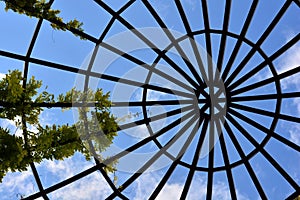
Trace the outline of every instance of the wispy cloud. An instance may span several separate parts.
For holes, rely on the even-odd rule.
[[[101,199],[105,199],[111,192],[111,190],[104,178],[98,172],[94,172],[94,173],[56,191],[49,194],[49,199],[60,199],[65,200],[74,199],[78,200]],[[66,159],[62,161],[52,161],[46,160],[40,164],[36,165],[38,172],[43,184],[46,188],[50,186],[68,178],[84,170],[93,165],[91,162],[85,161],[82,155],[76,154],[78,155]],[[0,185],[0,190],[1,200],[5,200],[20,199],[20,195],[27,196],[39,191],[36,185],[35,180],[29,167],[28,170],[23,172],[19,172],[9,173],[4,177],[3,181]]]
[[[20,117],[15,117],[15,119],[13,120],[5,119],[1,119],[0,124],[0,126],[4,128],[8,128],[10,131],[10,133],[15,135],[21,137],[23,136],[23,132],[21,128],[17,126],[16,127],[16,122],[22,118]],[[27,127],[27,130],[32,132],[37,133],[38,131],[37,127],[33,125],[29,125],[28,123]]]
[[[153,172],[144,174],[137,180],[137,184],[135,190],[135,195],[134,200],[140,200],[147,199],[154,189],[158,184],[162,176],[161,172]],[[205,199],[206,197],[207,187],[205,178],[200,176],[196,176],[193,181],[188,194],[187,199]],[[183,189],[185,183],[179,182],[172,183],[167,183],[159,194],[156,199],[160,200],[169,199],[179,199]],[[213,186],[213,199],[231,200],[230,192],[228,186],[223,182],[218,181]],[[236,189],[237,198],[243,200],[249,199],[243,195]]]
[[[103,177],[97,172],[96,172],[75,182],[49,194],[49,199],[60,199],[64,200],[73,199],[83,200],[96,199],[104,199],[111,194],[112,191]],[[44,185],[52,185],[56,183],[48,183],[58,178],[64,180],[70,177],[92,165],[90,162],[83,162],[81,157],[76,156],[62,161],[45,161],[41,164],[37,166],[40,176]],[[13,195],[2,198],[3,200],[14,199],[18,193],[19,194],[28,195],[38,191],[34,183],[34,179],[30,170],[20,173],[11,173],[5,178],[5,182],[0,187],[0,194],[4,192]],[[130,192],[125,194],[131,199],[138,200],[143,200],[148,198],[159,183],[164,173],[161,171],[156,171],[154,172],[146,173],[142,174],[138,180],[134,182],[134,186]],[[167,183],[160,192],[156,199],[160,200],[169,199],[179,199],[184,186],[185,182],[179,181],[174,178],[172,183]],[[206,196],[207,186],[205,177],[199,176],[195,176],[189,191],[187,199],[204,199]],[[224,182],[218,181],[213,184],[213,199],[231,200],[231,197],[228,186]],[[243,200],[247,200],[248,198],[237,190],[236,189],[237,198]]]
[[[0,79],[3,79],[5,76],[5,74],[1,73],[0,74]]]
[[[1,199],[4,200],[19,199],[17,198],[21,196],[19,195],[28,195],[37,192],[37,188],[34,182],[34,178],[30,169],[29,170],[29,167],[27,171],[20,172],[16,172],[12,173],[12,172],[7,173],[5,177],[3,179],[1,184],[0,185],[0,191]]]
[[[300,66],[300,44],[299,44],[297,45],[296,45],[289,50],[286,55],[282,57],[279,63],[279,68],[278,73],[280,74]],[[284,88],[285,88],[289,87],[292,84],[296,85],[298,89],[299,88],[300,90],[300,73],[298,73],[294,75],[284,79],[282,82]]]
[[[280,74],[293,69],[297,67],[300,67],[300,44],[298,43],[289,49],[286,54],[283,55],[279,61],[279,65],[278,72]],[[286,78],[281,81],[282,87],[283,90],[287,90],[290,88],[294,88],[298,91],[300,91],[300,73],[295,74]],[[296,144],[300,145],[300,124],[297,125],[291,126],[290,127],[290,131],[289,129],[290,136],[290,140]],[[300,116],[300,98],[295,98],[292,100],[294,104],[291,104],[289,109],[294,110],[295,107],[297,112],[296,113],[299,118]],[[287,40],[290,40],[293,36],[297,35],[292,31],[288,31],[287,33],[286,31],[286,36]]]
[[[300,146],[300,126],[295,126],[294,129],[289,131],[290,135],[290,140],[294,143]]]
[[[195,8],[197,3],[200,3],[200,1],[196,0],[184,0],[184,2],[186,2],[191,8],[193,11]]]
[[[111,193],[111,190],[104,178],[97,172],[92,173],[92,174],[85,177],[48,195],[52,199],[60,199],[64,200],[73,199],[83,200],[94,199],[105,199],[106,196]],[[67,158],[62,161],[54,160],[56,161],[45,160],[44,162],[37,166],[40,173],[40,175],[43,179],[44,184],[49,186],[71,177],[80,172],[94,165],[92,162],[87,162],[83,156],[79,153],[72,157]]]
[[[105,199],[111,192],[111,190],[104,178],[97,172],[94,173],[56,191],[51,193],[48,195],[50,199],[59,199],[63,200],[76,199],[80,200],[99,199]],[[29,171],[9,173],[4,177],[3,181],[0,185],[0,192],[1,200],[5,200],[20,199],[21,195],[24,196],[28,196],[39,191],[36,185],[35,180],[30,169],[27,170]],[[37,169],[44,185],[48,185],[49,187],[49,182],[53,182],[50,185],[54,184],[53,180],[57,179],[61,181],[72,176],[77,172],[82,170],[86,167],[88,162],[81,162],[78,160],[70,158],[65,161],[47,161],[43,164],[37,166]]]
[[[56,191],[49,195],[52,199],[58,199],[67,200],[71,199],[82,200],[105,199],[111,192],[111,190],[105,181],[103,177],[97,173],[88,176],[79,181],[77,181],[67,186],[62,189]]]
[[[86,161],[84,157],[81,153],[75,153],[73,157],[66,158],[63,160],[45,160],[41,163],[37,165],[37,166],[41,172],[41,176],[42,175],[48,180],[51,181],[51,178],[55,177],[61,179],[59,180],[63,180],[69,178],[74,175],[94,165],[92,161]]]

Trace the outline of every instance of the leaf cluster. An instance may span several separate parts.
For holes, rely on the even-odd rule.
[[[38,124],[38,117],[42,110],[44,109],[40,107],[34,107],[32,103],[41,102],[54,102],[54,96],[46,92],[41,93],[34,101],[33,99],[37,94],[37,90],[42,86],[42,82],[36,80],[34,76],[30,78],[25,88],[23,88],[22,82],[25,81],[22,77],[22,73],[18,70],[14,70],[5,75],[7,76],[0,81],[0,100],[3,104],[0,110],[0,118],[6,118],[10,120],[14,120],[18,116],[22,116],[27,123],[32,124]],[[19,126],[21,122],[19,120],[16,125]]]
[[[58,95],[58,101],[62,103],[71,103],[82,104],[78,109],[79,119],[72,125],[58,125],[54,124],[43,127],[39,121],[39,116],[43,109],[38,103],[48,103],[50,109],[52,103],[56,102],[54,95],[44,91],[38,93],[38,89],[42,86],[42,82],[37,80],[33,76],[29,80],[24,88],[22,82],[23,82],[22,73],[16,69],[8,73],[0,82],[0,118],[3,118],[16,121],[16,125],[23,131],[23,136],[17,136],[13,134],[7,129],[0,127],[0,183],[4,175],[9,171],[24,171],[33,162],[40,163],[43,159],[54,160],[52,159],[60,160],[72,156],[76,152],[82,153],[88,161],[92,156],[97,158],[101,161],[105,161],[101,154],[105,149],[111,145],[115,136],[117,136],[117,124],[114,117],[110,112],[111,101],[109,99],[109,93],[104,94],[101,89],[97,89],[95,92],[90,89],[83,92],[74,88],[64,94]],[[114,172],[117,160],[104,168],[108,172]],[[32,125],[36,127],[36,131],[29,130],[27,125]],[[91,102],[95,105],[91,106]]]
[[[0,169],[0,183],[3,176],[4,177],[9,168],[11,171],[22,170],[26,170],[26,165],[23,165],[24,161],[24,159],[28,154],[28,153],[23,147],[23,139],[14,135],[10,135],[8,129],[4,129],[0,126],[0,160],[1,164]]]
[[[64,31],[72,29],[76,29],[80,31],[83,31],[82,27],[83,23],[75,19],[71,20],[68,22],[64,23],[62,18],[60,17],[59,16],[60,10],[56,10],[49,8],[51,7],[50,2],[46,2],[45,0],[0,0],[0,1],[4,1],[6,6],[5,9],[6,11],[11,10],[20,14],[23,14],[29,16],[29,17],[42,18],[46,20],[51,22],[51,24],[52,28],[56,30],[60,30]],[[77,36],[79,35],[75,34],[73,34]],[[81,39],[85,39],[83,38],[81,37]]]
[[[75,125],[78,132],[83,142],[85,147],[91,152],[94,157],[101,161],[104,161],[104,158],[100,154],[109,147],[112,143],[115,136],[117,136],[117,132],[118,126],[116,122],[116,118],[111,114],[109,108],[113,105],[109,99],[110,95],[109,93],[104,94],[102,89],[97,89],[95,92],[88,88],[86,91],[79,91],[74,88],[68,92],[64,96],[63,94],[59,95],[58,100],[65,103],[74,103],[81,104],[81,107],[78,108],[78,120]],[[116,169],[112,166],[115,166],[117,162],[114,162],[104,168],[108,172],[112,172]],[[91,102],[93,105],[93,109],[91,110],[89,105]]]

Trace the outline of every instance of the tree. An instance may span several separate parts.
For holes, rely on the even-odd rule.
[[[0,81],[0,118],[4,118],[15,121],[17,126],[23,131],[23,137],[17,136],[11,133],[10,130],[0,127],[0,182],[5,174],[9,171],[23,171],[33,162],[40,162],[44,159],[56,159],[61,160],[72,155],[77,151],[83,153],[88,161],[92,156],[103,162],[101,152],[105,150],[111,144],[113,139],[117,134],[117,124],[114,117],[109,111],[111,104],[109,100],[109,93],[104,94],[100,88],[94,92],[89,89],[83,92],[73,89],[65,94],[59,95],[58,102],[69,106],[74,102],[81,104],[78,110],[79,114],[79,121],[72,125],[56,125],[41,127],[38,117],[43,110],[43,105],[47,105],[50,109],[52,104],[58,103],[55,100],[54,95],[44,91],[38,94],[37,90],[42,86],[42,82],[36,80],[33,76],[28,82],[25,89],[20,83],[23,81],[21,71],[13,70],[8,73],[5,78]],[[83,31],[82,26],[84,24],[75,19],[65,23],[59,15],[60,11],[51,9],[50,7],[53,1],[46,2],[45,0],[0,0],[5,3],[5,11],[9,10],[32,17],[45,19],[50,22],[53,29],[64,31],[74,29],[78,31]],[[115,161],[104,169],[108,172],[114,172]],[[88,106],[91,101],[96,104],[92,112]],[[34,125],[37,131],[33,132],[28,129],[28,125]],[[74,35],[78,36],[75,32]]]
[[[60,17],[59,16],[60,11],[51,9],[51,2],[47,2],[44,0],[0,0],[4,2],[6,7],[5,8],[6,11],[11,10],[20,14],[24,14],[30,17],[41,18],[46,20],[50,22],[53,29],[58,30],[62,30],[64,31],[72,29],[76,29],[79,31],[83,31],[82,27],[83,23],[75,19],[71,20],[68,22],[64,23],[62,18]],[[85,38],[79,37],[83,40]],[[77,36],[79,35],[75,34],[73,34]]]
[[[56,102],[54,95],[44,91],[38,94],[37,90],[42,86],[42,81],[35,80],[32,76],[24,88],[22,84],[23,79],[21,72],[17,70],[12,70],[0,81],[0,118],[3,118],[15,121],[17,127],[23,131],[23,136],[17,136],[11,133],[10,130],[0,127],[0,182],[8,171],[24,171],[33,162],[39,163],[44,159],[54,160],[52,159],[62,160],[73,155],[76,151],[83,153],[88,161],[91,157],[94,157],[103,162],[104,158],[100,155],[105,149],[111,145],[114,138],[117,134],[117,130],[118,126],[115,118],[110,112],[110,108],[112,104],[109,100],[109,93],[103,94],[102,89],[97,89],[94,93],[90,88],[86,91],[82,92],[74,88],[65,94],[60,94]],[[78,108],[79,118],[77,122],[71,125],[66,124],[62,125],[42,126],[39,121],[39,116],[43,109],[42,105],[46,105],[50,109],[55,103],[59,103],[70,106],[73,103],[80,105]],[[115,162],[105,168],[106,172],[115,172]],[[27,128],[30,125],[36,127],[36,131],[32,131]],[[91,103],[96,106],[91,109]]]
[[[5,174],[9,171],[21,171],[26,170],[27,166],[32,162],[40,162],[44,159],[56,159],[61,160],[72,155],[77,151],[83,153],[88,161],[92,156],[103,162],[103,159],[100,153],[104,150],[111,144],[113,139],[117,134],[117,124],[114,117],[109,111],[111,104],[109,100],[109,93],[105,94],[99,88],[95,93],[90,89],[84,92],[73,89],[65,94],[58,95],[58,102],[69,106],[73,102],[81,103],[82,107],[79,107],[79,118],[78,122],[72,125],[55,125],[42,127],[39,122],[38,117],[43,110],[43,105],[47,105],[50,109],[52,104],[58,103],[55,100],[54,95],[44,91],[38,94],[37,90],[42,86],[42,82],[36,80],[32,76],[24,89],[20,83],[23,81],[21,71],[13,70],[8,73],[5,78],[0,81],[0,118],[4,118],[15,121],[17,126],[23,131],[23,137],[17,136],[11,133],[10,130],[0,127],[0,182]],[[45,0],[0,0],[5,3],[5,11],[9,10],[32,17],[45,19],[50,22],[53,29],[64,31],[74,29],[78,31],[83,31],[82,27],[83,23],[75,19],[65,23],[59,15],[60,11],[51,9],[51,5],[53,1],[46,2]],[[90,112],[91,116],[86,115],[90,110],[88,104],[91,100],[95,105],[94,110]],[[106,172],[113,172],[115,162],[105,168]],[[28,129],[28,125],[32,125],[36,127],[37,131],[33,132]],[[75,32],[74,35],[78,36]]]

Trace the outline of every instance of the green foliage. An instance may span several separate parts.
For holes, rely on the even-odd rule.
[[[35,162],[39,162],[43,159],[48,159],[52,160],[54,159],[59,160],[63,160],[64,158],[72,156],[77,151],[85,154],[87,159],[89,159],[89,153],[83,144],[77,132],[75,125],[70,126],[66,125],[59,126],[53,125],[51,126],[46,126],[45,128],[41,127],[38,128],[38,132],[30,134],[29,140],[32,144],[30,146],[30,152],[33,152],[33,157],[35,158]]]
[[[15,70],[10,72],[0,82],[0,101],[1,105],[0,118],[3,118],[16,121],[16,125],[23,131],[23,137],[19,137],[10,133],[9,130],[0,127],[0,183],[4,175],[9,171],[25,171],[31,162],[35,162],[40,163],[43,159],[54,160],[52,159],[60,160],[72,156],[76,152],[81,152],[89,160],[92,156],[102,161],[106,160],[100,155],[104,150],[111,145],[115,136],[117,136],[117,124],[114,117],[110,112],[111,103],[109,100],[109,93],[104,94],[100,88],[95,92],[89,89],[85,93],[74,88],[65,94],[60,94],[58,98],[58,102],[81,104],[81,107],[78,108],[79,118],[73,125],[54,125],[42,127],[39,122],[39,115],[43,109],[38,103],[55,103],[54,95],[44,91],[38,94],[37,90],[42,86],[42,82],[37,80],[33,77],[30,78],[24,90],[22,83],[23,79],[20,71]],[[117,160],[109,165],[104,170],[107,172],[114,172]],[[33,124],[37,130],[33,132],[26,127]],[[91,109],[91,102],[95,104]]]
[[[51,22],[51,25],[53,29],[58,30],[62,30],[64,31],[69,30],[73,28],[79,30],[79,31],[83,31],[82,27],[83,23],[75,19],[70,21],[66,23],[64,23],[62,18],[58,16],[60,12],[59,10],[54,10],[50,8],[50,3],[45,1],[46,0],[0,0],[0,1],[4,1],[6,5],[5,9],[6,11],[11,10],[20,14],[24,14],[30,17],[41,18],[42,18]],[[81,37],[81,39],[85,39],[83,38]],[[77,34],[74,35],[78,36]]]
[[[92,154],[96,158],[101,161],[105,160],[100,153],[104,151],[108,147],[111,145],[114,137],[117,136],[117,127],[116,118],[110,113],[109,109],[112,104],[109,100],[110,95],[109,93],[103,94],[103,90],[97,89],[94,93],[90,88],[86,91],[82,92],[77,90],[74,88],[65,94],[66,95],[60,94],[58,100],[65,103],[81,103],[81,107],[78,108],[78,121],[75,125],[83,141],[84,145]],[[115,170],[113,166],[117,163],[115,162],[108,166],[104,169],[108,172],[112,172]],[[93,103],[95,107],[94,106],[94,110],[90,110],[89,103]]]
[[[37,80],[33,77],[31,77],[26,87],[25,91],[21,83],[23,80],[21,72],[17,70],[13,70],[8,73],[4,79],[0,80],[0,101],[6,103],[5,107],[1,108],[0,113],[0,118],[6,118],[12,120],[18,116],[22,116],[23,113],[24,117],[27,123],[32,124],[37,124],[39,115],[43,109],[40,107],[33,107],[31,103],[35,102],[31,99],[37,94],[37,89],[41,88],[42,82]],[[54,99],[46,99],[47,95],[40,95],[35,101],[41,101],[50,102]],[[20,125],[20,123],[16,125]]]
[[[9,134],[9,130],[1,128],[0,126],[0,136],[1,140],[0,147],[0,159],[1,163],[0,172],[0,182],[2,178],[6,173],[8,168],[12,170],[10,171],[14,171],[17,169],[21,170],[25,170],[27,166],[22,166],[22,162],[27,154],[27,153],[28,152],[23,149],[23,142],[22,138],[14,136]]]

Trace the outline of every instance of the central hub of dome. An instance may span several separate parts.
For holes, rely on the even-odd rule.
[[[227,100],[226,97],[226,93],[224,89],[220,87],[214,86],[210,86],[212,87],[207,87],[201,92],[199,92],[198,97],[198,105],[199,109],[203,111],[207,114],[212,115],[217,115],[225,112]]]

